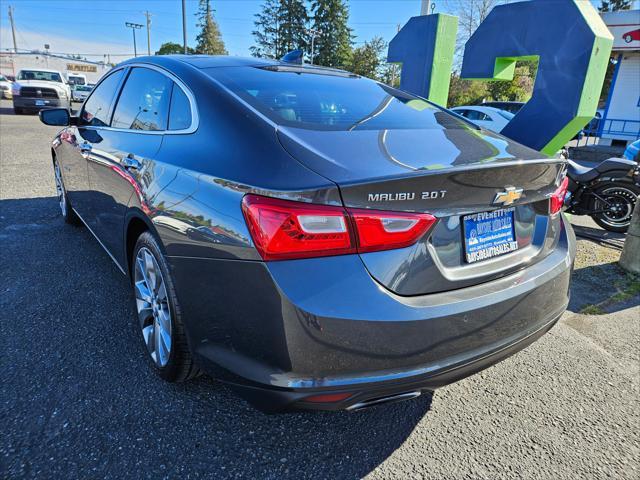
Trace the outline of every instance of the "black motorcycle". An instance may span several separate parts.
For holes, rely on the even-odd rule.
[[[640,194],[640,166],[637,162],[621,158],[610,158],[591,168],[585,167],[568,159],[567,174],[569,180],[568,193],[565,199],[566,212],[577,215],[590,215],[599,226],[609,231],[623,233],[627,231],[635,205]]]

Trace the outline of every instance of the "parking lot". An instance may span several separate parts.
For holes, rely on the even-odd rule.
[[[580,240],[570,309],[553,330],[532,346],[484,372],[416,400],[350,413],[316,413],[267,416],[253,409],[224,386],[205,376],[180,386],[164,383],[148,368],[134,318],[134,305],[128,282],[86,229],[65,225],[59,215],[48,143],[57,130],[40,124],[36,116],[14,116],[9,101],[0,104],[0,218],[1,404],[0,477],[5,478],[347,478],[472,478],[637,478],[640,474],[640,310],[636,279],[625,278],[615,265],[620,250],[588,240]]]

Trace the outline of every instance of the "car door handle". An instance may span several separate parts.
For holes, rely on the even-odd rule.
[[[142,166],[140,162],[132,155],[134,154],[130,154],[123,158],[121,163],[124,168],[129,169],[133,169],[137,170],[141,169]]]
[[[82,143],[78,145],[78,146],[80,150],[80,153],[83,158],[88,158],[91,152],[92,148],[91,144],[87,143]]]

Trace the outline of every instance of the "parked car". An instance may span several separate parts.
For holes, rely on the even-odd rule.
[[[95,87],[75,118],[66,108],[40,111],[42,122],[63,127],[53,140],[51,153],[60,209],[65,222],[85,224],[129,279],[135,296],[136,320],[150,365],[167,381],[184,381],[204,371],[230,384],[255,405],[269,412],[300,409],[353,410],[412,397],[478,372],[520,350],[548,331],[566,309],[576,238],[560,211],[566,188],[565,163],[477,127],[463,119],[406,92],[339,70],[251,58],[192,56],[161,56],[132,59],[113,68]]]
[[[19,71],[16,80],[13,84],[12,88],[13,104],[14,112],[17,114],[29,112],[36,112],[44,108],[62,107],[66,108],[70,108],[71,100],[71,92],[69,87],[61,73],[55,70],[41,69],[24,69]]]
[[[0,98],[12,99],[12,83],[8,78],[3,75],[0,75]]]
[[[72,102],[83,102],[88,96],[92,90],[92,87],[85,85],[74,85],[71,91],[71,98]]]
[[[461,106],[457,107],[451,108],[452,111],[466,118],[481,127],[492,131],[498,133],[503,129],[514,116],[513,114],[506,111],[491,107],[479,106]]]
[[[636,29],[625,33],[622,37],[626,43],[630,43],[633,41],[640,41],[640,29]]]
[[[511,101],[490,101],[488,102],[484,102],[480,105],[486,107],[491,107],[506,111],[511,113],[515,115],[525,104],[525,102]]]
[[[628,144],[624,152],[623,157],[630,160],[634,161],[640,164],[640,139],[635,141]]]

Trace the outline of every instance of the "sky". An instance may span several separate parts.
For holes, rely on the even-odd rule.
[[[145,11],[151,12],[151,53],[157,51],[162,43],[170,41],[182,44],[182,23],[181,0],[0,0],[0,50],[13,48],[8,12],[8,5],[13,6],[17,34],[16,38],[19,49],[44,49],[44,43],[50,44],[50,52],[79,54],[93,60],[102,60],[104,54],[109,54],[111,61],[116,63],[133,55],[133,41],[131,28],[125,28],[125,21],[146,25]],[[350,0],[350,25],[354,30],[356,45],[379,35],[388,41],[394,36],[398,24],[403,24],[412,16],[420,14],[420,0]],[[228,51],[232,55],[248,56],[250,46],[254,43],[252,35],[254,15],[259,12],[263,0],[211,0]],[[195,46],[197,0],[187,0],[187,28],[189,45]],[[436,5],[435,12],[455,14],[465,4],[466,0],[430,0]],[[146,29],[136,30],[138,53],[147,53]],[[598,5],[599,0],[591,0]]]

